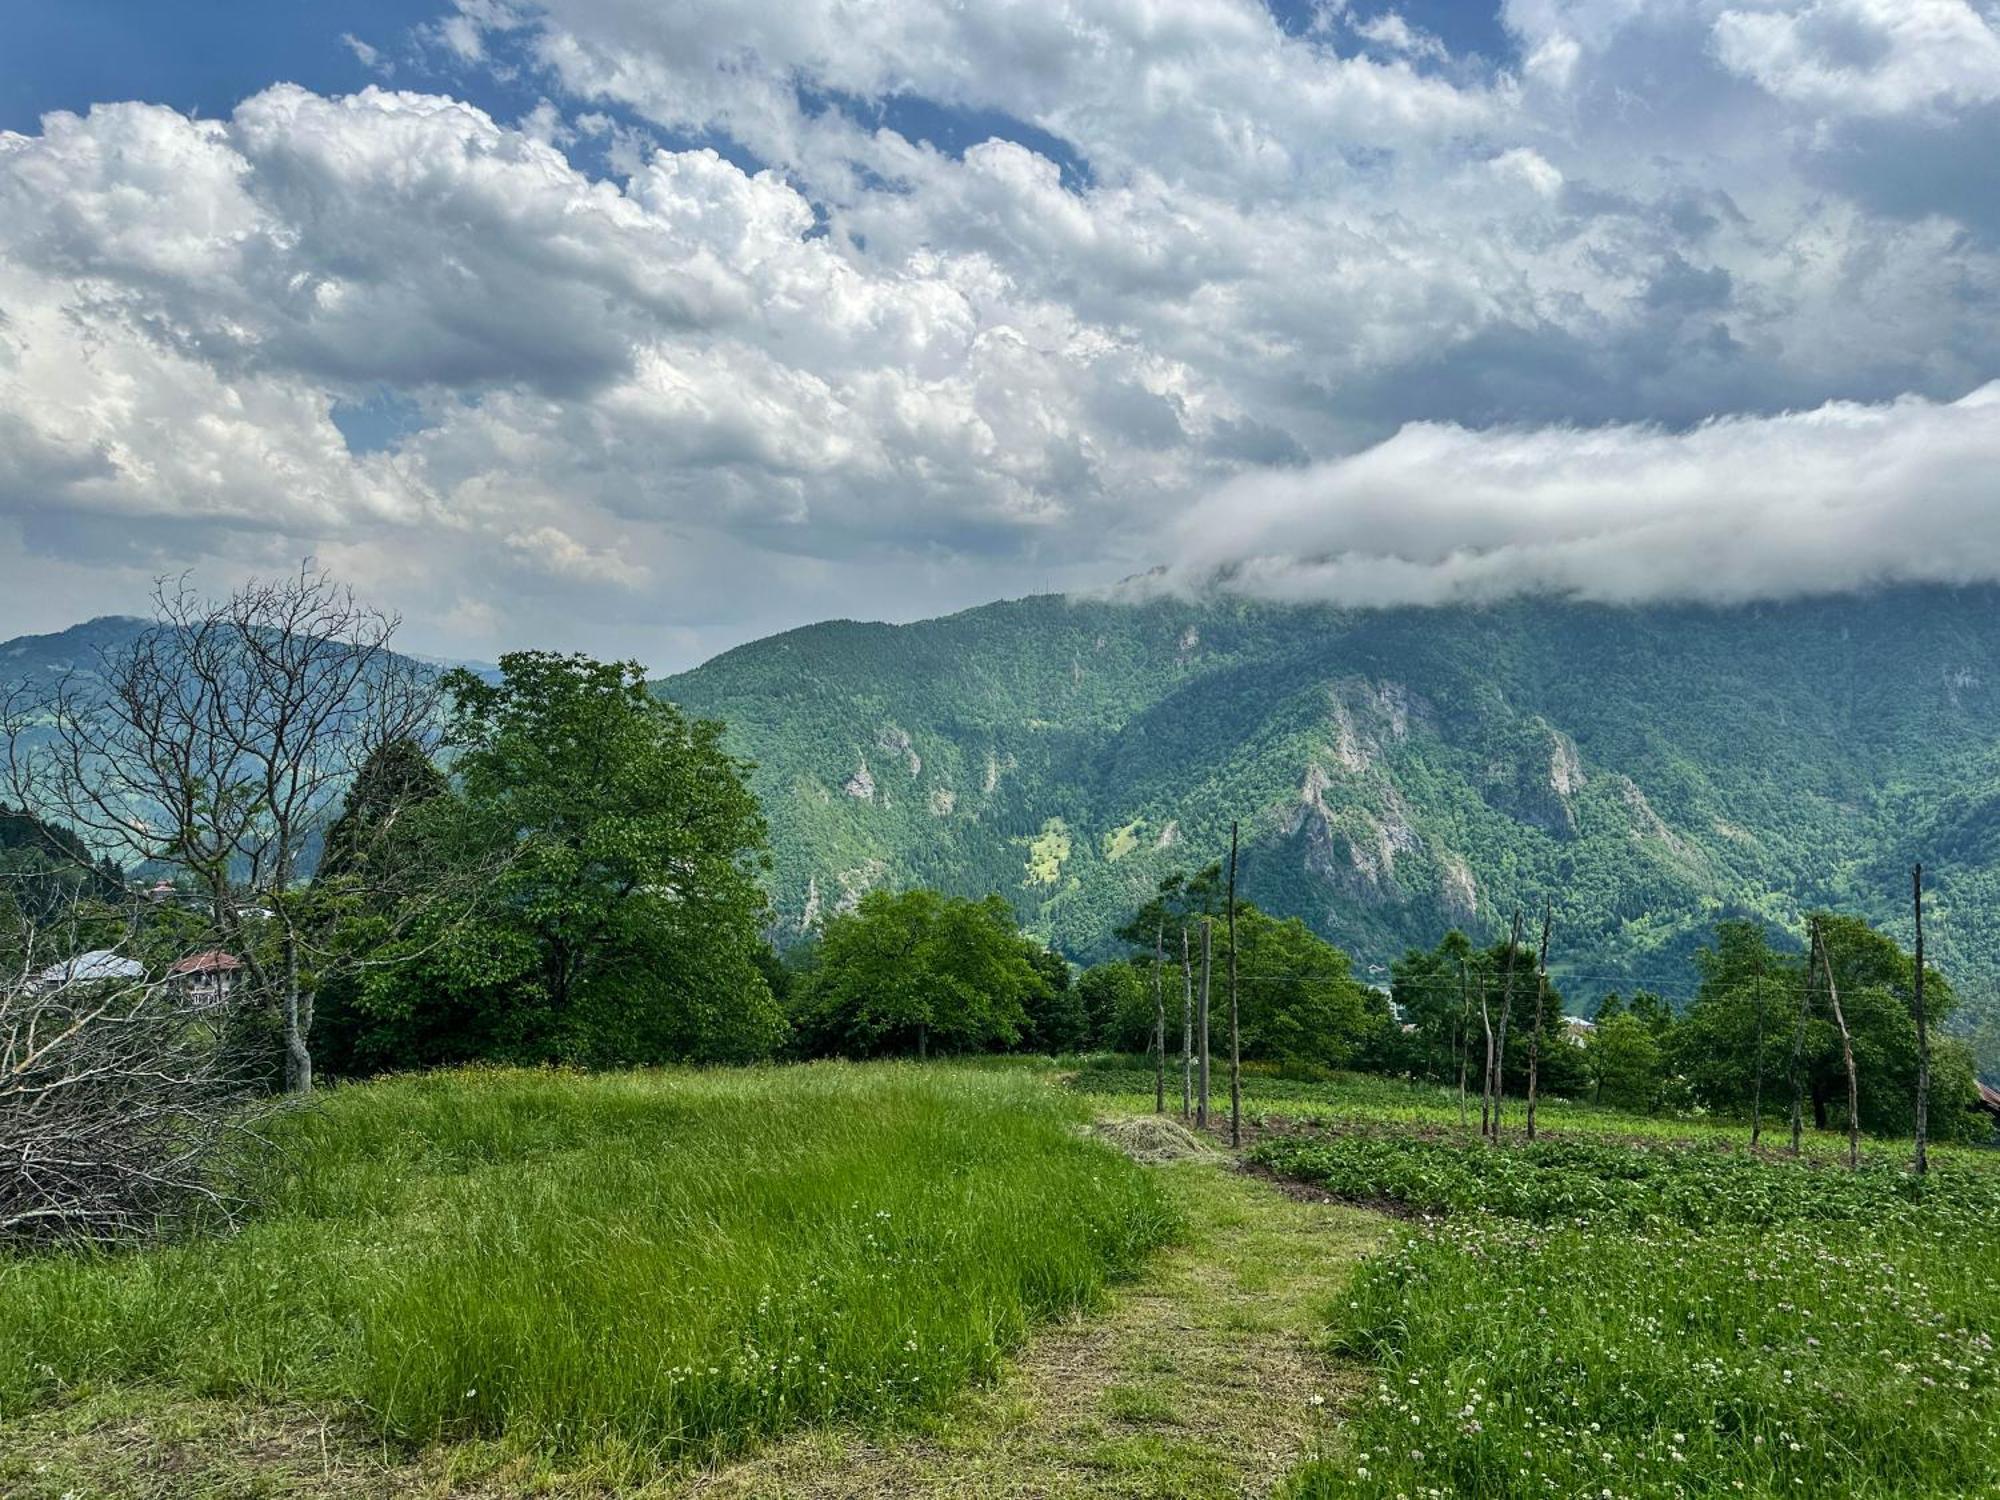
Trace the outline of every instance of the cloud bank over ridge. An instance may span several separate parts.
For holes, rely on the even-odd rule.
[[[103,101],[0,138],[0,587],[21,630],[132,604],[151,574],[191,567],[220,583],[312,552],[408,615],[420,645],[479,656],[530,639],[682,664],[753,634],[829,614],[916,615],[1039,588],[1083,588],[1158,565],[1279,596],[1425,601],[1546,588],[1598,599],[1766,597],[1895,579],[2000,577],[1991,531],[2000,318],[2000,11],[1974,0],[1505,0],[1474,45],[1374,0],[767,1],[664,7],[633,0],[459,0],[444,23],[335,42],[396,84],[336,98],[276,82],[211,120],[145,101]],[[539,102],[511,118],[467,98],[501,76]]]
[[[1176,523],[1176,563],[1137,587],[1226,587],[1264,597],[1373,605],[1481,602],[1529,592],[1611,603],[1690,601],[1729,604],[1918,582],[1965,584],[2000,578],[2000,384],[1994,381],[1949,404],[1912,397],[1881,405],[1837,403],[1778,416],[1721,418],[1680,433],[1642,426],[1469,429],[1449,424],[1415,424],[1357,455],[1280,473],[1245,474],[1200,501]]]

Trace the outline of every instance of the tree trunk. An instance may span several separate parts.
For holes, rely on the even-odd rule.
[[[1548,987],[1547,961],[1552,913],[1551,905],[1545,897],[1545,913],[1539,953],[1537,999],[1529,1045],[1529,1066],[1526,1113],[1526,1136],[1531,1143],[1535,1138],[1539,1051]]]
[[[1239,1020],[1237,952],[1236,945],[1236,887],[1238,836],[1238,825],[1233,821],[1228,885],[1229,995],[1231,1124],[1231,1147],[1241,1147],[1240,1027]]]
[[[920,1061],[927,1060],[928,1021],[920,1021],[918,1029],[919,1055]]]
[[[283,945],[283,1018],[287,1089],[292,1094],[303,1097],[311,1095],[313,1088],[313,1064],[307,1041],[311,1021],[310,998],[302,994],[297,951],[293,942],[288,938]]]
[[[1154,1049],[1156,1064],[1156,1113],[1164,1113],[1165,1057],[1164,1025],[1165,1019],[1163,988],[1163,925],[1156,926],[1156,946],[1154,978],[1156,1021],[1154,1035]]]
[[[1928,1171],[1928,1099],[1930,1084],[1930,1051],[1925,1004],[1925,963],[1922,915],[1922,867],[1920,863],[1913,867],[1913,911],[1915,930],[1913,1012],[1918,1044],[1918,1063],[1915,1108],[1915,1169],[1920,1176]]]
[[[1212,918],[1204,917],[1202,922],[1201,975],[1198,1005],[1198,1083],[1196,1109],[1196,1122],[1199,1127],[1206,1128],[1209,1123],[1211,1094],[1210,1041],[1210,994],[1212,935]]]

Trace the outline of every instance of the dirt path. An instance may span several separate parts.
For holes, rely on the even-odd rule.
[[[1359,1376],[1324,1362],[1313,1345],[1321,1304],[1345,1282],[1357,1258],[1381,1240],[1384,1222],[1359,1210],[1292,1199],[1224,1164],[1190,1162],[1163,1167],[1190,1216],[1190,1242],[1159,1257],[1139,1281],[1121,1289],[1107,1315],[1042,1332],[997,1387],[970,1395],[925,1432],[879,1443],[849,1434],[810,1434],[778,1445],[680,1491],[692,1500],[905,1500],[909,1497],[994,1500],[1004,1497],[1156,1497],[1171,1500],[1267,1495],[1355,1392]]]

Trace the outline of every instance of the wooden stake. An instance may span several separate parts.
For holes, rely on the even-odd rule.
[[[1479,999],[1485,1042],[1485,1056],[1482,1089],[1482,1110],[1481,1133],[1483,1139],[1489,1135],[1492,1106],[1492,1089],[1494,1066],[1494,1035],[1487,1000],[1486,975],[1482,972],[1479,988]]]
[[[1198,1082],[1196,1112],[1196,1124],[1204,1129],[1209,1125],[1211,1094],[1210,1038],[1210,992],[1212,941],[1212,917],[1202,918],[1201,977],[1198,1004]]]
[[[1458,1054],[1458,1087],[1460,1124],[1462,1129],[1468,1125],[1467,1078],[1469,1055],[1469,1029],[1470,1007],[1466,961],[1461,957],[1460,965],[1461,1011],[1460,1024],[1457,1030]]]
[[[1809,1012],[1813,969],[1818,949],[1818,929],[1816,919],[1809,923],[1809,949],[1800,996],[1800,1002],[1796,1020],[1790,1070],[1791,1094],[1791,1137],[1789,1154],[1795,1158],[1800,1154],[1802,1132],[1803,1082],[1802,1071],[1803,1047]]]
[[[1231,1147],[1241,1147],[1240,1033],[1238,992],[1238,973],[1236,927],[1236,882],[1238,851],[1238,825],[1233,820],[1228,884],[1229,998],[1231,1123]]]
[[[1193,981],[1187,927],[1183,921],[1181,932],[1183,955],[1184,998],[1183,1029],[1183,1089],[1182,1112],[1184,1121],[1190,1119],[1192,1114],[1193,1022]]]
[[[1156,946],[1154,978],[1156,1017],[1154,1048],[1156,1063],[1156,1113],[1164,1113],[1165,1061],[1163,977],[1163,923],[1156,925]]]
[[[1512,922],[1508,949],[1503,967],[1502,1013],[1493,1063],[1492,1139],[1497,1143],[1500,1137],[1502,1104],[1504,1096],[1504,1055],[1511,1018],[1511,1002],[1514,960],[1519,944],[1522,914],[1517,906]]]
[[[1765,948],[1764,938],[1760,925],[1756,969],[1753,982],[1756,1023],[1753,1093],[1753,1129],[1750,1143],[1753,1150],[1758,1146],[1761,1136],[1761,1099],[1764,1052],[1765,1013],[1763,991]]]
[[[1843,1057],[1848,1086],[1849,1170],[1858,1169],[1858,1085],[1850,1035],[1845,1023],[1831,966],[1830,953],[1822,936],[1819,946],[1822,965],[1827,984],[1831,1008],[1842,1039]]]
[[[1930,1084],[1930,1051],[1925,1003],[1925,963],[1922,915],[1923,881],[1922,865],[1918,863],[1913,868],[1912,884],[1915,931],[1913,1010],[1918,1042],[1918,1064],[1915,1109],[1915,1169],[1919,1175],[1928,1173],[1928,1099]]]
[[[1532,1143],[1536,1134],[1536,1111],[1540,1036],[1544,1020],[1545,1005],[1548,989],[1548,953],[1553,904],[1545,896],[1545,912],[1541,935],[1538,969],[1538,987],[1533,1029],[1529,1040],[1529,1066],[1526,1117],[1526,1138]]]

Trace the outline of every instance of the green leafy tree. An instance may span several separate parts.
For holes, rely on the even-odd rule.
[[[1085,1046],[1091,1031],[1083,997],[1075,986],[1068,961],[1060,954],[1049,948],[1031,948],[1028,958],[1043,982],[1042,987],[1025,998],[1028,1022],[1020,1043],[1026,1050],[1054,1054],[1076,1051]]]
[[[1671,1058],[1697,1100],[1711,1108],[1737,1114],[1749,1112],[1756,1090],[1758,1009],[1763,1007],[1762,1100],[1767,1124],[1782,1120],[1789,1110],[1791,1057],[1802,997],[1811,988],[1801,1061],[1802,1088],[1816,1128],[1827,1129],[1845,1112],[1846,1078],[1840,1038],[1817,966],[1808,981],[1804,954],[1778,949],[1760,923],[1719,923],[1714,944],[1696,955],[1702,983],[1694,1001],[1671,1033]],[[1858,917],[1823,914],[1817,918],[1853,1043],[1863,1128],[1876,1133],[1901,1133],[1913,1127],[1917,1042],[1913,1018],[1914,960],[1897,943]],[[1932,1114],[1942,1138],[1978,1132],[1978,1122],[1971,1118],[1972,1072],[1969,1052],[1960,1041],[1940,1036],[1934,1040]],[[1926,966],[1926,1004],[1934,1026],[1948,1023],[1958,999],[1943,975]]]
[[[1275,919],[1246,903],[1239,903],[1237,918],[1238,965],[1243,1056],[1254,1059],[1335,1067],[1352,1065],[1381,1043],[1394,1026],[1388,998],[1353,979],[1348,955],[1315,934],[1298,918]],[[1217,927],[1217,974],[1227,974],[1227,939]]]
[[[1600,1019],[1584,1050],[1596,1101],[1624,1108],[1650,1111],[1657,1107],[1666,1076],[1665,1058],[1660,1042],[1646,1020],[1626,1010]]]
[[[457,795],[433,799],[411,815],[412,831],[444,863],[491,859],[499,871],[476,915],[429,923],[405,942],[417,957],[365,984],[358,1002],[367,1020],[363,1060],[378,1067],[481,1058],[568,1060],[600,1065],[683,1059],[722,1061],[768,1056],[783,1034],[783,1016],[759,967],[766,907],[758,882],[766,831],[743,766],[722,749],[722,725],[688,718],[648,692],[640,666],[537,651],[504,656],[498,684],[462,671],[449,674]]]
[[[1113,960],[1091,966],[1077,979],[1077,986],[1090,1026],[1092,1044],[1123,1052],[1146,1052],[1153,1046],[1156,1014],[1153,986],[1153,961],[1150,952],[1143,959]],[[1169,1051],[1178,1041],[1179,1000],[1177,991],[1167,995],[1174,1020]],[[1174,985],[1179,983],[1178,967],[1169,966]]]
[[[808,1051],[856,1057],[989,1050],[1015,1045],[1029,1029],[1031,1008],[1043,1006],[1049,982],[1034,960],[1035,947],[1021,936],[1007,901],[995,894],[977,902],[919,888],[899,892],[871,891],[853,909],[826,922],[813,969],[802,984],[801,1031]]]

